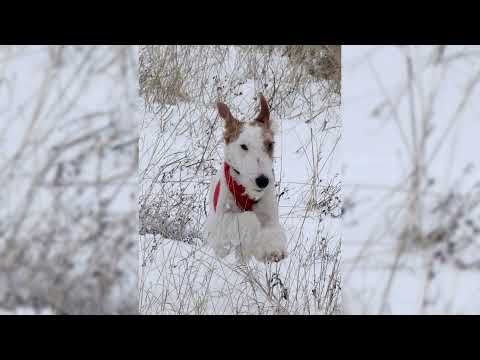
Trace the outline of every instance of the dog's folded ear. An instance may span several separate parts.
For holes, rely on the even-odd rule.
[[[229,109],[227,105],[221,102],[217,102],[217,108],[220,116],[225,120],[224,140],[227,145],[237,139],[240,133],[243,124],[235,118],[234,118]]]
[[[270,113],[268,105],[266,98],[262,95],[260,97],[260,112],[255,121],[260,123],[265,126],[270,127]]]
[[[217,102],[217,108],[220,116],[225,120],[230,120],[232,117],[231,113],[227,105],[221,102]]]

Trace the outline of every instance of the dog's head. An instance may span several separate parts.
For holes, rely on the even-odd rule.
[[[244,186],[249,197],[257,200],[261,198],[267,188],[274,185],[273,170],[273,159],[274,143],[272,125],[269,108],[266,100],[264,96],[260,96],[260,111],[258,115],[254,120],[247,122],[242,122],[236,119],[231,113],[227,105],[223,103],[217,103],[218,112],[225,121],[224,141],[225,143],[225,159],[230,165],[232,169],[231,174],[235,180]]]

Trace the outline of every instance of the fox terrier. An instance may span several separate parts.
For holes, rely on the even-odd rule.
[[[245,261],[253,257],[262,262],[278,262],[287,256],[287,240],[285,232],[279,222],[278,209],[274,188],[275,182],[273,170],[274,130],[267,102],[263,94],[260,98],[260,111],[258,115],[253,121],[245,122],[237,120],[231,113],[227,105],[217,102],[218,113],[224,121],[224,162],[210,184],[209,203],[209,210],[205,230],[205,234],[209,244],[214,250],[216,255],[222,258],[234,251],[238,260]]]

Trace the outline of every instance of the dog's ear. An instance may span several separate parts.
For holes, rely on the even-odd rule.
[[[225,120],[224,140],[227,145],[237,139],[240,133],[242,127],[242,123],[235,118],[234,118],[229,109],[227,105],[221,102],[217,102],[217,108],[220,116]]]
[[[260,97],[260,112],[255,121],[269,128],[271,124],[270,119],[270,113],[268,105],[266,98],[262,95]]]
[[[225,121],[231,120],[232,116],[232,115],[227,105],[221,102],[217,102],[217,109],[219,113],[219,114]]]

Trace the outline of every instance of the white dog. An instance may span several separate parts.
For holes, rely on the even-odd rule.
[[[239,260],[246,261],[253,255],[258,261],[269,262],[278,262],[287,256],[286,243],[286,235],[279,222],[277,204],[274,191],[273,156],[274,146],[272,124],[266,99],[261,95],[260,100],[261,109],[256,119],[250,122],[240,122],[231,113],[227,105],[217,102],[218,113],[225,120],[224,143],[224,162],[221,168],[211,182],[209,200],[209,212],[205,232],[208,242],[218,256],[223,258],[233,250]]]

